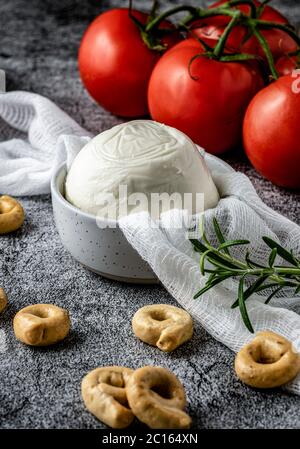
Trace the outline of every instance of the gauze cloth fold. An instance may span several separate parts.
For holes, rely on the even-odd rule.
[[[69,165],[80,150],[90,139],[91,135],[51,101],[37,94],[19,91],[0,94],[0,137],[1,141],[4,122],[16,129],[27,134],[27,139],[16,138],[0,142],[0,192],[16,196],[44,194],[50,192],[50,182],[53,171],[66,159]]]
[[[184,211],[173,210],[162,215],[161,220],[154,224],[149,214],[145,212],[128,216],[121,219],[119,224],[129,242],[149,264],[161,282],[176,300],[215,338],[236,352],[253,338],[243,323],[238,309],[230,309],[237,296],[237,281],[230,280],[218,285],[197,300],[192,299],[194,295],[205,283],[206,279],[199,272],[199,254],[195,253],[187,237],[190,224],[182,225]],[[50,101],[38,95],[24,92],[13,92],[0,95],[0,117],[12,126],[28,135],[28,140],[15,139],[0,143],[0,192],[15,195],[28,195],[48,193],[50,189],[50,178],[57,165],[66,160],[69,165],[85,143],[92,137],[73,120]],[[235,172],[221,173],[217,170],[211,174],[222,198],[217,207],[204,212],[206,234],[213,244],[217,244],[213,229],[213,219],[215,215],[227,240],[246,238],[251,242],[248,249],[258,263],[266,264],[270,250],[262,240],[261,236],[268,236],[276,240],[299,256],[300,252],[300,227],[266,206],[260,199],[250,181],[245,175]],[[293,296],[293,292],[286,290],[268,305],[264,304],[265,297],[256,294],[246,302],[251,321],[256,331],[268,329],[281,334],[293,342],[296,350],[300,352],[300,299]],[[285,388],[290,391],[300,395],[300,375]],[[246,248],[238,247],[232,250],[235,257],[244,258]],[[194,216],[194,224],[203,217]]]

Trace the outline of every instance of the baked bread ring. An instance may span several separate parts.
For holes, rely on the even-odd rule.
[[[7,302],[7,296],[3,288],[0,288],[0,313],[6,308],[8,300]]]
[[[185,392],[181,383],[173,373],[166,369],[161,367],[146,366],[136,370],[130,377],[126,385],[126,389],[129,406],[138,419],[153,429],[186,429],[190,427],[191,419],[183,410],[186,404]]]
[[[172,351],[192,337],[193,333],[193,322],[191,316],[184,310],[170,305],[162,304],[143,306],[136,312],[132,320],[132,327],[135,335],[140,339],[148,344],[156,346],[161,350],[165,352],[169,352]]]
[[[94,370],[89,373],[83,378],[81,387],[82,397],[86,407],[95,417],[109,426],[116,429],[122,429],[128,427],[134,419],[134,415],[128,406],[127,397],[125,386],[134,370],[128,368],[116,366],[110,366],[108,367],[101,367]]]
[[[44,346],[51,345],[60,341],[66,337],[70,329],[70,320],[68,312],[64,309],[50,304],[34,304],[26,307],[22,309],[15,315],[13,323],[14,331],[16,338],[27,345],[38,346]]]
[[[254,339],[240,350],[235,359],[235,370],[239,379],[243,381],[247,385],[258,388],[272,388],[280,386],[287,383],[296,377],[300,369],[300,357],[292,347],[292,343],[283,337],[270,331],[264,331],[258,333]]]
[[[19,202],[15,199],[6,195],[0,196],[0,234],[6,234],[14,231],[20,228],[23,224],[25,216],[23,208]]]

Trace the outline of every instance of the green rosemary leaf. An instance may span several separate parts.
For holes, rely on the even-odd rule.
[[[249,267],[252,268],[256,267],[257,268],[263,268],[261,269],[265,268],[264,266],[257,263],[250,259],[250,255],[249,252],[247,252],[245,258],[245,260]]]
[[[209,249],[214,249],[213,247],[209,248],[202,243],[201,241],[193,239],[190,239],[190,242],[193,244],[194,248],[195,251],[201,254]],[[221,263],[223,262],[222,256],[221,252],[220,254],[216,254],[212,252],[209,257],[209,260],[212,264],[213,262],[211,261],[215,260]],[[238,267],[234,264],[226,261],[227,267],[226,266],[227,269],[230,268],[234,269]]]
[[[234,275],[233,273],[236,272],[236,273],[240,273],[241,270],[238,268],[234,266],[231,266],[223,261],[218,260],[218,258],[210,255],[206,257],[208,259],[210,263],[219,268],[221,268],[225,270],[228,270],[229,266],[231,268],[232,272],[232,275]]]
[[[281,285],[283,287],[292,287],[292,288],[297,286],[297,282],[296,284],[292,282],[290,282],[290,281],[280,277],[278,277],[277,285]]]
[[[207,283],[208,284],[212,282],[217,275],[218,274],[214,271],[213,271],[208,278]]]
[[[214,248],[215,251],[211,250],[213,251],[209,254],[208,259],[210,262],[211,263],[217,265],[217,263],[221,264],[224,266],[226,266],[226,270],[230,269],[235,270],[239,268],[235,263],[232,263],[227,260],[225,260],[222,253],[215,249]],[[216,264],[214,263],[217,262]]]
[[[290,250],[290,251],[292,255],[292,256],[297,263],[299,266],[300,264],[300,259],[297,257],[295,255],[293,250]],[[299,52],[299,58],[300,56],[300,50]]]
[[[265,302],[265,304],[269,304],[269,303],[274,296],[281,290],[282,290],[283,286],[281,286],[279,287],[269,295],[269,296]]]
[[[291,264],[295,266],[298,266],[298,264],[293,255],[284,248],[281,245],[270,238],[268,237],[262,237],[263,241],[272,249],[276,248],[279,256]]]
[[[256,293],[272,288],[276,287],[279,285],[276,283],[268,283],[270,284],[266,284],[260,287],[256,290]]]
[[[250,244],[250,241],[246,240],[237,240],[233,241],[229,241],[225,242],[218,247],[217,249],[220,251],[224,249],[226,249],[230,247],[237,246],[246,245]]]
[[[206,267],[205,272],[207,274],[212,274],[216,275],[218,274],[218,270],[208,269]]]
[[[214,216],[213,220],[213,224],[215,232],[216,235],[220,244],[224,244],[225,243],[225,239],[220,227],[220,226],[216,218]],[[229,256],[230,254],[230,253],[227,247],[223,249]]]
[[[245,301],[254,293],[258,291],[258,290],[262,285],[268,278],[270,276],[266,275],[262,275],[264,276],[261,276],[251,285],[245,290],[244,295],[244,301]],[[239,306],[239,299],[237,299],[233,305],[230,307],[233,309]]]
[[[295,291],[295,295],[298,295],[300,292],[300,282],[299,285],[296,289]]]
[[[232,276],[231,275],[230,273],[229,275],[216,278],[217,279],[213,280],[209,283],[207,282],[205,286],[194,296],[194,299],[196,299],[215,286],[219,284],[228,278]]]
[[[240,310],[244,323],[249,331],[254,334],[254,330],[251,323],[247,310],[244,299],[244,277],[240,278],[238,294],[239,300],[239,306]]]
[[[202,244],[202,242],[198,240],[194,239],[190,239],[190,241],[193,245],[196,252],[200,252],[201,253],[205,252],[208,248],[206,248],[206,246]]]
[[[272,268],[274,264],[275,260],[277,256],[277,248],[273,248],[270,254],[269,259],[269,264],[270,268]]]
[[[205,231],[205,220],[204,215],[201,221],[199,226],[200,232],[202,236],[202,239],[204,242],[209,248],[212,247],[212,246],[207,238]]]
[[[200,262],[200,271],[202,275],[205,275],[205,268],[204,266],[206,257],[211,251],[210,249],[206,251],[201,255]]]

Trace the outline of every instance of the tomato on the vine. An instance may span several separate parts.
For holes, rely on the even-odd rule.
[[[233,48],[236,51],[240,51],[246,53],[255,54],[265,59],[266,57],[262,48],[254,35],[245,41],[248,32],[246,28],[242,26],[236,26],[230,34],[228,41],[228,46]],[[297,45],[293,39],[285,32],[276,28],[268,30],[261,30],[262,35],[265,37],[275,60],[281,56],[297,49]],[[194,32],[200,37],[204,37],[208,38],[210,35],[212,39],[219,39],[222,35],[231,18],[228,16],[217,16],[201,20],[194,23],[192,27]],[[280,12],[268,5],[265,5],[259,18],[261,20],[269,22],[274,22],[285,25],[289,24],[288,19],[283,16]],[[250,8],[247,4],[235,6],[248,16],[250,12]],[[227,0],[221,0],[209,6],[212,8],[218,7],[227,2]],[[260,6],[261,2],[254,0],[253,2],[256,7]]]
[[[83,37],[79,51],[79,67],[81,78],[90,95],[103,107],[114,114],[126,117],[135,117],[147,114],[147,88],[150,75],[154,66],[161,56],[161,52],[149,49],[143,40],[139,29],[130,16],[128,9],[112,9],[100,15],[90,24]],[[168,48],[179,41],[179,34],[175,32],[164,35],[160,42]],[[149,15],[132,9],[131,14],[142,24],[146,24]],[[170,22],[164,20],[158,28],[171,29],[175,28]]]
[[[148,101],[150,113],[153,119],[179,129],[184,132],[205,149],[213,154],[221,153],[237,145],[240,141],[244,114],[251,99],[264,84],[258,67],[251,62],[222,62],[211,59],[201,54],[204,50],[200,43],[191,38],[187,43],[183,42],[176,45],[159,60],[152,73],[149,84],[148,95]]]
[[[244,121],[243,132],[243,136],[244,146],[249,159],[258,172],[275,184],[288,188],[300,188],[300,174],[299,176],[300,158],[299,120],[300,114],[300,80],[291,75],[287,75],[280,78],[259,92],[252,100],[247,110]]]
[[[282,76],[290,74],[295,70],[300,68],[300,61],[299,56],[295,55],[293,56],[289,55],[285,55],[280,58],[279,59],[276,63],[276,69],[279,75]]]

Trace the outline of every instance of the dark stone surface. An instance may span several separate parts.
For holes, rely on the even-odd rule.
[[[135,310],[146,303],[175,303],[163,287],[145,287],[125,285],[103,279],[87,271],[76,263],[63,248],[54,226],[49,196],[27,198],[23,200],[27,215],[25,226],[14,236],[0,237],[0,284],[4,286],[9,296],[9,307],[0,319],[0,428],[98,428],[103,426],[85,410],[80,397],[80,380],[86,372],[100,365],[113,364],[126,365],[133,368],[147,364],[157,364],[168,367],[177,374],[186,387],[189,412],[196,428],[300,428],[299,414],[300,398],[281,391],[258,392],[243,385],[235,378],[233,367],[234,354],[221,344],[215,341],[197,324],[193,340],[168,356],[136,340],[132,334],[130,320]],[[86,26],[100,11],[116,5],[126,6],[126,2],[114,1],[42,0],[0,0],[0,67],[7,71],[8,89],[29,90],[45,95],[57,103],[82,125],[96,134],[120,121],[96,105],[83,89],[78,76],[76,57],[79,41]],[[20,308],[34,302],[50,302],[67,308],[71,313],[73,329],[66,341],[52,348],[34,349],[22,345],[15,340],[12,329],[12,318]],[[258,175],[250,166],[241,151],[224,156],[235,167],[248,174],[265,202],[295,221],[299,222],[299,195],[273,186]],[[300,21],[299,1],[273,2],[282,5],[282,10],[295,22]],[[1,140],[13,135],[10,129],[2,130]],[[151,2],[135,1],[137,7],[145,8]],[[172,2],[164,2],[168,7]]]

